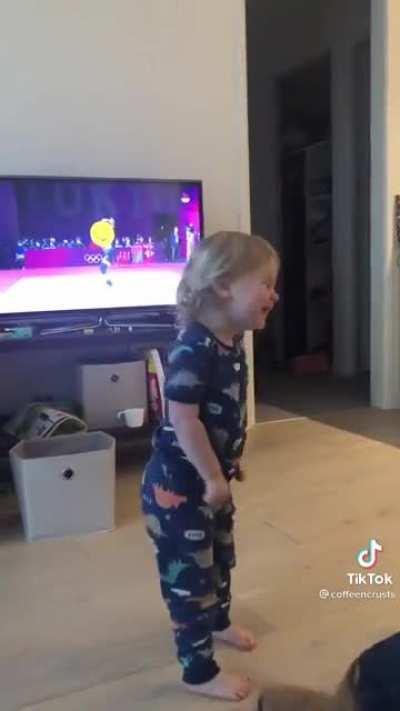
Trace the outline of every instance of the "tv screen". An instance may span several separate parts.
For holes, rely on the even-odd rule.
[[[99,310],[174,305],[181,272],[195,245],[203,235],[202,208],[202,187],[199,181],[25,177],[2,177],[0,181],[0,315],[29,314],[83,310]]]

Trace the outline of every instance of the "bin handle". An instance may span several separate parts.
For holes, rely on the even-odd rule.
[[[62,475],[64,479],[69,480],[73,478],[75,474],[75,473],[73,469],[69,467],[63,471]]]

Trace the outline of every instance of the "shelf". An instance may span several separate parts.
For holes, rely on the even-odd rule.
[[[98,349],[102,346],[113,344],[120,346],[133,346],[139,350],[168,346],[176,338],[176,329],[173,325],[160,327],[154,324],[144,326],[136,325],[129,328],[122,328],[116,327],[96,330],[92,333],[86,333],[82,331],[62,332],[42,335],[38,333],[29,338],[20,339],[16,338],[0,339],[0,353],[21,350],[59,349],[70,350],[84,346]]]

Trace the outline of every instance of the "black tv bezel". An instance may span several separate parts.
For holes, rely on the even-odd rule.
[[[160,315],[170,313],[174,310],[175,304],[153,304],[148,306],[131,306],[90,308],[40,311],[5,312],[0,314],[0,325],[40,326],[43,322],[50,323],[77,323],[86,319],[104,319],[114,315],[129,318],[129,313],[138,314],[142,311],[144,315],[154,312],[160,312]],[[11,180],[82,181],[111,182],[159,183],[184,183],[198,186],[200,191],[200,238],[204,239],[204,207],[203,184],[202,179],[162,178],[149,178],[81,176],[39,175],[0,175],[0,181]]]

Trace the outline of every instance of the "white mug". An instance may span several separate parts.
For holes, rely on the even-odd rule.
[[[123,425],[131,428],[135,428],[143,426],[144,416],[144,408],[132,408],[121,411],[117,412],[117,418]]]

